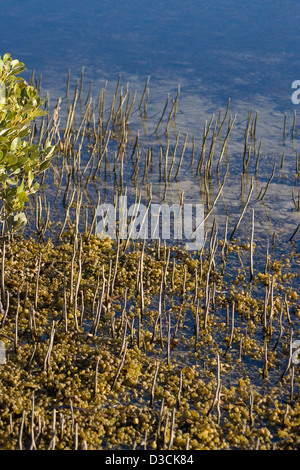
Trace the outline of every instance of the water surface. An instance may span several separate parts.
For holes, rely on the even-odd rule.
[[[128,84],[132,93],[137,89],[137,102],[141,97],[146,81],[150,76],[147,124],[147,138],[155,140],[154,131],[168,95],[174,100],[180,85],[180,95],[176,125],[182,136],[187,132],[195,137],[195,142],[200,145],[205,121],[221,109],[224,113],[230,98],[230,113],[237,116],[228,147],[231,173],[231,190],[224,193],[233,203],[240,197],[240,164],[243,150],[245,129],[249,110],[258,115],[257,144],[262,140],[262,153],[259,176],[265,184],[270,177],[274,162],[277,162],[277,171],[270,191],[269,208],[278,223],[288,220],[288,231],[296,227],[299,214],[295,209],[292,194],[298,195],[298,183],[293,176],[298,148],[299,129],[296,125],[293,144],[291,138],[294,113],[299,108],[291,102],[292,82],[298,79],[297,33],[300,14],[295,1],[282,2],[274,0],[237,2],[233,0],[218,0],[212,3],[193,0],[182,3],[177,0],[148,2],[136,0],[128,1],[57,1],[50,2],[33,0],[26,2],[20,1],[1,2],[2,24],[1,54],[8,53],[26,63],[28,77],[35,70],[36,78],[42,77],[42,93],[50,92],[51,106],[55,105],[59,96],[65,101],[66,80],[70,69],[72,88],[80,77],[83,67],[86,92],[92,80],[95,97],[107,81],[107,108],[120,74],[123,88]],[[283,151],[285,155],[285,168],[289,176],[282,180],[279,171]],[[190,182],[190,175],[183,166],[180,184],[186,189],[186,181]],[[133,113],[131,124],[135,130],[142,127],[138,113]],[[283,127],[286,114],[286,142],[283,146]],[[259,216],[261,226],[269,225]]]

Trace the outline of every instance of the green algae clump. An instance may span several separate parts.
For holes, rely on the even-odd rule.
[[[229,290],[215,268],[211,281],[217,285],[213,311],[205,312],[205,304],[201,304],[204,295],[207,263],[186,253],[165,275],[163,316],[160,312],[161,277],[167,265],[163,257],[158,259],[153,248],[145,249],[143,262],[144,302],[142,309],[137,270],[140,258],[140,247],[124,252],[111,242],[103,242],[91,235],[78,238],[66,234],[61,243],[55,244],[50,240],[46,243],[20,238],[6,244],[4,284],[8,295],[2,307],[0,337],[6,346],[6,362],[1,364],[0,387],[0,449],[107,449],[128,449],[135,448],[168,449],[171,443],[173,449],[299,449],[298,422],[299,375],[295,364],[284,370],[288,359],[291,321],[295,321],[297,311],[293,307],[297,301],[286,278],[277,278],[276,291],[279,301],[273,304],[272,331],[268,329],[264,340],[263,318],[264,308],[270,311],[270,302],[265,306],[265,283],[258,275],[255,281],[256,289],[241,295],[243,280],[238,276],[233,290]],[[280,322],[280,310],[285,306],[281,314],[281,343],[274,348]],[[196,290],[194,273],[198,269],[201,273]],[[114,263],[118,263],[113,285],[111,281]],[[236,308],[234,325],[231,308],[234,301]],[[286,314],[287,304],[291,310]]]

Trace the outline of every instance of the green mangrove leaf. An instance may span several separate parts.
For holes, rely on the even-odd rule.
[[[40,149],[38,145],[30,145],[30,137],[32,130],[32,120],[47,113],[40,107],[43,103],[34,86],[28,84],[20,75],[25,69],[24,64],[17,59],[12,59],[11,54],[7,53],[0,59],[0,82],[5,90],[5,100],[1,101],[0,112],[0,181],[2,188],[0,195],[0,203],[4,213],[2,219],[6,219],[17,212],[22,211],[24,205],[29,199],[29,195],[38,190],[39,186],[35,181],[36,176],[45,171],[54,153],[56,146],[49,145],[46,149]]]
[[[12,214],[8,216],[7,220],[7,224],[10,231],[12,229],[17,230],[24,227],[27,223],[27,219],[26,216],[24,212],[21,212],[15,215]]]
[[[28,181],[28,188],[30,189],[32,185],[34,177],[33,172],[30,170],[29,170],[28,175],[27,179],[28,177],[27,183]]]
[[[20,137],[15,137],[17,138],[14,138],[11,144],[11,151],[15,152],[21,145],[21,141]]]

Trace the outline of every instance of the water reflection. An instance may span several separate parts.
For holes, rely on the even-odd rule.
[[[113,204],[116,196],[127,195],[131,206],[139,199],[143,204],[167,202],[171,204],[180,201],[204,205],[207,217],[205,225],[208,232],[216,220],[222,237],[227,218],[229,218],[229,230],[233,230],[246,204],[248,208],[239,227],[238,236],[248,240],[251,209],[255,209],[255,235],[257,241],[263,242],[276,233],[286,242],[294,231],[299,219],[298,189],[299,157],[295,149],[297,143],[293,130],[296,117],[290,118],[274,113],[279,139],[274,143],[273,128],[264,127],[259,112],[250,112],[241,119],[241,113],[233,114],[231,101],[227,108],[215,110],[209,119],[208,109],[198,108],[198,103],[190,103],[190,109],[202,114],[203,122],[197,135],[185,131],[188,127],[181,109],[181,87],[164,101],[152,101],[151,80],[147,81],[142,92],[137,94],[120,78],[117,88],[112,90],[109,85],[99,93],[98,102],[90,103],[87,96],[88,88],[78,84],[78,90],[84,90],[76,99],[76,124],[67,137],[65,129],[68,118],[67,103],[72,106],[74,89],[70,89],[68,97],[63,99],[60,112],[61,124],[61,134],[64,150],[45,180],[48,186],[44,193],[44,208],[51,204],[51,210],[55,209],[55,217],[64,225],[65,214],[61,210],[61,204],[65,207],[66,213],[79,210],[82,216],[82,226],[86,225],[84,212],[88,210],[90,222],[99,203]],[[260,109],[264,118],[264,108]]]
[[[153,168],[149,173],[145,193],[149,193],[150,183],[154,197],[160,199],[166,192],[166,181],[159,182],[159,162],[161,149],[166,150],[165,128],[161,126],[158,141],[155,129],[169,95],[169,110],[180,89],[176,118],[168,129],[168,139],[173,150],[177,138],[179,153],[187,134],[186,153],[180,167],[179,193],[196,200],[205,198],[213,201],[219,187],[216,176],[212,175],[210,193],[202,182],[192,177],[191,161],[194,157],[194,166],[199,161],[205,124],[213,116],[224,115],[230,98],[230,115],[236,117],[222,164],[229,162],[230,169],[222,195],[213,211],[222,227],[228,212],[238,214],[244,197],[247,193],[259,149],[260,155],[258,176],[254,193],[256,217],[261,228],[287,225],[286,234],[297,225],[299,212],[297,208],[298,181],[294,176],[297,160],[299,133],[297,124],[292,140],[291,135],[296,106],[291,103],[291,84],[297,77],[298,66],[296,34],[299,18],[296,2],[253,1],[238,3],[232,0],[216,0],[212,6],[203,1],[191,0],[183,4],[177,0],[170,1],[142,2],[138,0],[109,2],[105,0],[50,2],[32,0],[28,2],[15,1],[12,9],[9,3],[1,7],[6,19],[3,23],[1,50],[25,62],[29,75],[35,70],[37,80],[42,75],[41,93],[50,92],[50,115],[58,99],[62,97],[61,122],[67,114],[66,83],[70,68],[70,89],[73,90],[84,66],[84,82],[83,93],[87,93],[92,80],[94,103],[107,81],[105,110],[108,114],[112,99],[120,75],[124,94],[127,84],[132,94],[136,91],[138,104],[142,96],[146,80],[151,77],[142,111],[137,105],[129,118],[133,142],[138,131],[145,149],[153,148]],[[243,172],[244,136],[250,109],[254,120],[257,112],[257,128],[249,161],[248,176]],[[97,203],[99,190],[102,199],[111,198],[116,190],[114,176],[107,163],[105,185],[92,190],[87,198],[92,206]],[[135,165],[127,160],[123,178],[129,194],[135,195],[136,187],[131,177]],[[266,198],[258,202],[272,174],[275,163],[276,170]],[[80,165],[87,165],[88,152],[83,152]],[[217,140],[214,161],[218,158],[221,146]],[[142,164],[137,182],[144,185]],[[55,197],[51,189],[46,196],[51,200]],[[282,141],[284,124],[286,128],[286,141]],[[20,23],[22,17],[22,28],[11,27]],[[111,160],[117,148],[113,146]],[[140,161],[145,161],[144,150]]]

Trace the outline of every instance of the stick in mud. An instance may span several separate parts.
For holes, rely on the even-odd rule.
[[[232,240],[235,234],[235,233],[239,226],[244,215],[249,202],[252,194],[253,188],[253,175],[251,179],[251,184],[248,196],[246,202],[238,220],[231,234],[230,239],[231,240]]]
[[[155,390],[157,378],[158,373],[160,364],[159,363],[157,360],[156,364],[155,373],[154,371],[154,376],[151,389],[151,393],[149,405],[152,406],[154,402]]]
[[[115,387],[119,376],[122,368],[125,361],[126,354],[127,350],[127,346],[128,344],[126,341],[124,349],[123,356],[120,362],[112,385],[112,389],[113,391]]]
[[[254,263],[253,259],[254,247],[254,209],[252,209],[252,217],[251,228],[250,247],[250,282],[254,281],[253,280],[254,272]]]

